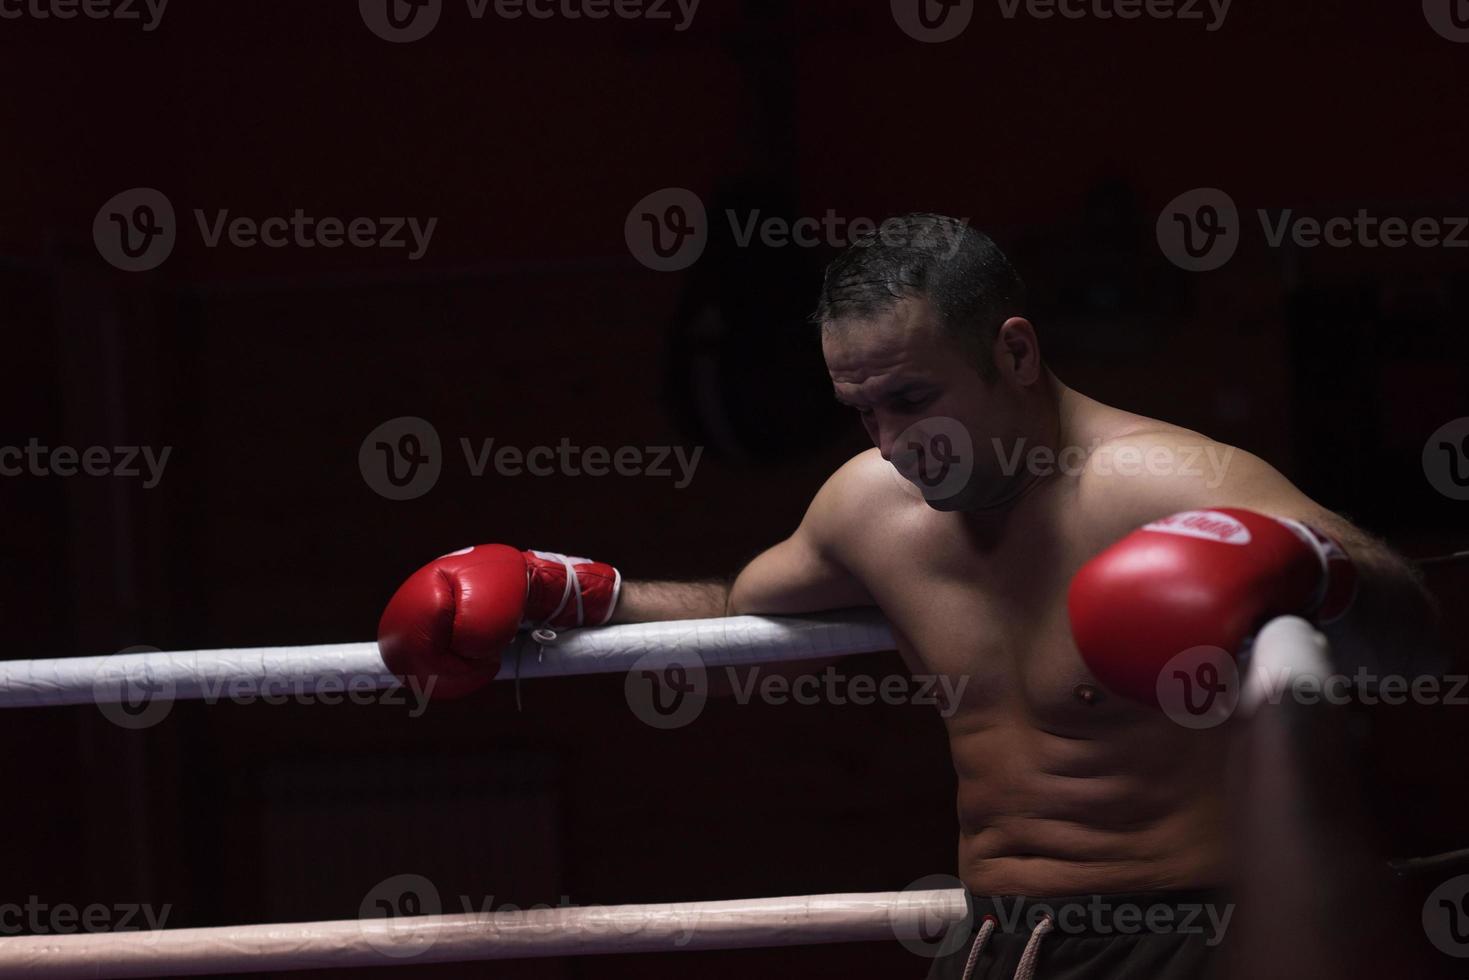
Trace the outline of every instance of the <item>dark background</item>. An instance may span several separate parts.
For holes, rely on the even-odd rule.
[[[390,45],[369,33],[353,3],[251,2],[173,4],[154,33],[123,22],[0,20],[0,327],[5,337],[0,444],[172,447],[163,481],[26,475],[1,479],[5,524],[3,621],[10,659],[108,653],[136,644],[175,649],[368,640],[395,585],[425,560],[468,543],[500,541],[603,558],[632,578],[724,575],[791,530],[824,477],[865,443],[855,421],[832,413],[815,337],[802,323],[830,249],[736,248],[720,230],[693,269],[656,273],[635,261],[623,237],[628,211],[654,190],[685,186],[717,212],[863,217],[936,209],[994,233],[1030,283],[1042,346],[1062,380],[1102,401],[1190,426],[1267,458],[1312,495],[1418,558],[1469,546],[1465,508],[1428,484],[1419,457],[1432,431],[1469,411],[1469,253],[1457,249],[1268,248],[1252,216],[1237,257],[1216,273],[1184,273],[1160,253],[1153,223],[1170,199],[1196,186],[1224,188],[1245,212],[1436,217],[1469,214],[1462,103],[1469,49],[1433,33],[1417,3],[1234,4],[1221,31],[1195,21],[1009,20],[985,3],[961,39],[922,45],[900,31],[886,3],[706,0],[685,33],[666,22],[472,19],[452,1],[426,40]],[[172,905],[170,927],[351,917],[383,878],[410,872],[433,879],[445,902],[608,904],[891,889],[954,866],[953,782],[939,720],[928,708],[712,704],[689,729],[655,732],[628,711],[618,676],[525,683],[520,712],[508,684],[414,718],[392,706],[177,705],[161,725],[130,733],[86,707],[5,712],[2,901]],[[1461,789],[1443,767],[1464,745],[1463,707],[1373,711],[1374,748],[1360,759],[1384,852],[1411,855],[1465,846]],[[898,947],[868,946],[401,969],[434,976],[742,976],[758,968],[862,976],[920,976],[924,966]],[[203,247],[192,209],[247,215],[438,217],[428,255],[410,263],[401,250]],[[690,487],[655,478],[471,477],[456,446],[461,437],[513,445],[706,447]],[[158,270],[123,274],[100,259],[90,229],[103,201],[139,185],[164,191],[182,218],[179,245]],[[358,448],[374,426],[406,414],[431,420],[448,449],[443,477],[425,497],[397,503],[375,493],[358,470]],[[1455,650],[1464,632],[1464,567],[1433,570]],[[894,656],[866,656],[859,667],[876,675],[900,669]],[[712,309],[722,332],[695,328]]]

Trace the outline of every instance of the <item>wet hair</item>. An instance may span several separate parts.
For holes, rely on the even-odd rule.
[[[875,232],[858,237],[826,268],[819,303],[812,318],[824,331],[848,319],[868,319],[889,311],[902,299],[924,297],[933,306],[944,332],[971,354],[981,374],[991,381],[997,374],[992,352],[994,339],[1005,319],[1023,313],[1026,287],[1002,251],[989,236],[969,226],[967,221],[930,213],[913,213],[885,220]]]

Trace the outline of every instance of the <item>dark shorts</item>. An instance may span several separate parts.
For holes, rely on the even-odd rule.
[[[1016,976],[1048,980],[1080,980],[1084,978],[1180,978],[1199,980],[1222,976],[1225,941],[1235,908],[1224,894],[1213,891],[1172,891],[1045,898],[970,895],[971,922],[950,932],[928,975],[931,980],[963,980],[972,953],[974,961],[970,980],[1010,980]],[[1029,973],[1020,969],[1029,946]],[[986,917],[995,923],[992,929],[983,928]]]

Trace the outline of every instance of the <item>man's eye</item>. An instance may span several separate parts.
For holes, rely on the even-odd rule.
[[[908,398],[896,400],[892,403],[895,410],[900,411],[911,411],[922,407],[927,402],[927,398],[922,397],[918,398]]]

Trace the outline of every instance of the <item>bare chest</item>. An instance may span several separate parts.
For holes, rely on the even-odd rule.
[[[1066,607],[1067,588],[1074,573],[1092,554],[1093,546],[1077,518],[1066,513],[1065,500],[1056,499],[1014,514],[1007,524],[977,534],[956,515],[921,514],[893,531],[876,533],[864,578],[898,635],[900,648],[913,673],[946,677],[950,689],[962,692],[950,723],[981,725],[1000,715],[1022,714],[1030,723],[1060,733],[1088,734],[1120,711],[1131,715],[1132,709],[1107,696],[1084,665],[1072,641]]]

